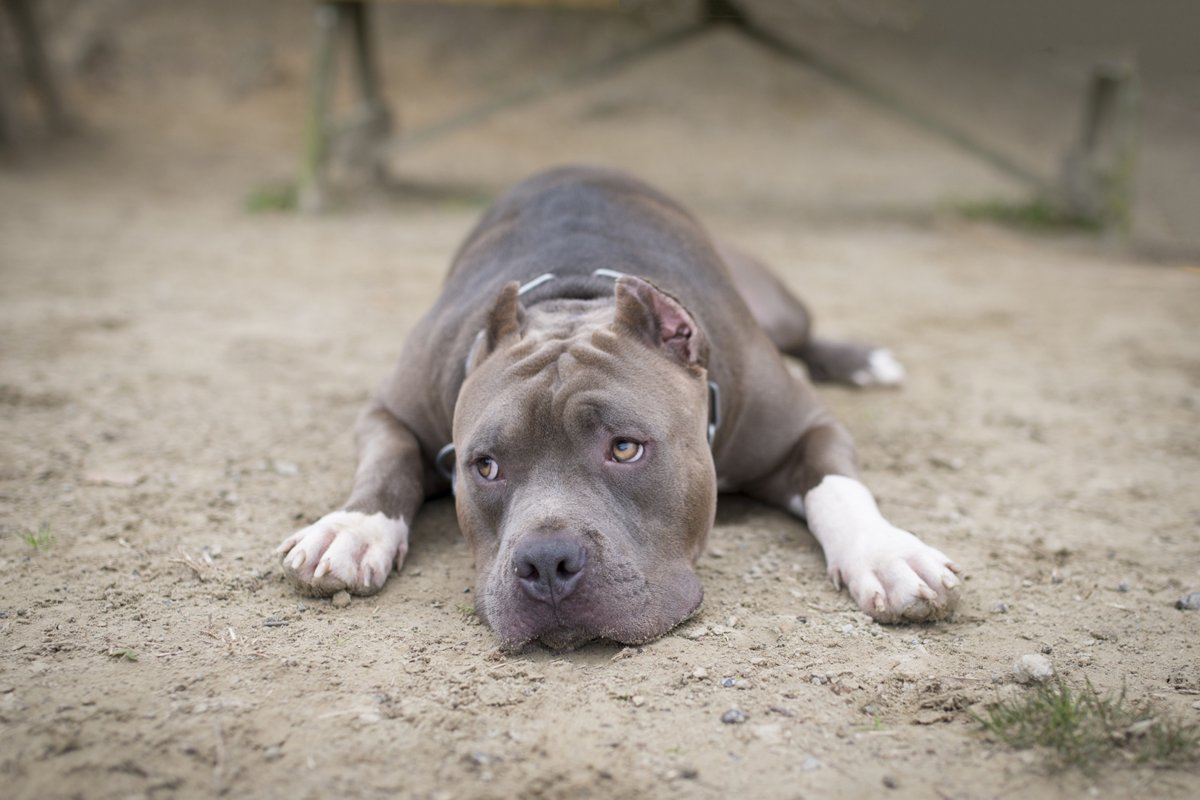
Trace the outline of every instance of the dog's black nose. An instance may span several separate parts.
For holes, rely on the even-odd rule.
[[[572,593],[579,583],[587,561],[587,553],[582,543],[575,538],[564,534],[528,538],[517,546],[513,559],[514,569],[522,589],[533,599],[540,602],[556,604]]]

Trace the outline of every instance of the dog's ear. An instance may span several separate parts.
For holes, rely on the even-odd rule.
[[[614,327],[617,331],[638,337],[647,345],[654,349],[659,349],[685,366],[707,366],[708,344],[689,312],[674,298],[643,279],[626,275],[616,281],[616,309]]]
[[[466,369],[468,373],[499,346],[503,341],[511,337],[518,337],[524,322],[524,310],[518,298],[519,285],[515,280],[506,284],[499,293],[488,316],[487,323],[477,336],[467,357]]]

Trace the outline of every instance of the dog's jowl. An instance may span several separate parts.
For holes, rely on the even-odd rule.
[[[698,609],[703,591],[694,568],[713,522],[718,490],[740,491],[804,517],[824,551],[830,577],[867,613],[884,623],[944,617],[956,604],[959,569],[944,554],[886,521],[858,476],[852,439],[817,399],[805,374],[784,356],[802,360],[812,378],[861,385],[898,383],[904,372],[888,351],[815,337],[806,310],[762,264],[711,236],[677,203],[626,174],[593,168],[563,168],[537,175],[509,191],[484,215],[455,258],[441,295],[410,336],[395,370],[363,411],[357,426],[359,463],[346,506],[287,538],[280,548],[285,571],[301,591],[317,595],[376,592],[406,557],[411,521],[425,497],[454,490],[458,519],[476,560],[476,609],[507,648],[537,641],[559,649],[598,638],[636,644],[662,635]]]

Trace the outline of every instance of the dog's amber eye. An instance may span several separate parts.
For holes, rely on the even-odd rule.
[[[615,439],[611,446],[611,455],[614,460],[621,463],[631,463],[640,459],[644,452],[644,446],[638,442],[628,439]]]
[[[478,474],[486,481],[494,481],[498,479],[500,472],[498,463],[493,459],[489,457],[484,457],[476,461],[475,468]]]

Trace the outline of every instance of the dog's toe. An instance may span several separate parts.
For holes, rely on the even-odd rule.
[[[314,596],[328,596],[342,590],[361,595],[373,594],[381,589],[394,565],[399,568],[407,551],[408,528],[403,520],[392,520],[379,513],[368,515],[357,512],[338,511],[327,515],[313,524],[288,537],[276,551],[282,553],[282,566],[284,573],[300,592]]]
[[[953,612],[958,603],[961,581],[955,573],[959,568],[939,551],[906,532],[893,528],[890,535],[877,538],[878,546],[873,552],[838,566],[837,571],[862,611],[881,623],[898,623],[930,621],[944,618]]]
[[[902,364],[890,350],[880,348],[870,351],[865,364],[850,374],[850,383],[860,387],[878,386],[883,387],[892,387],[901,385],[905,380],[906,372]]]

